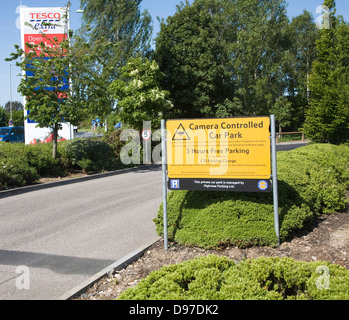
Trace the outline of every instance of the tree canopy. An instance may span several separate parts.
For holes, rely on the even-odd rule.
[[[342,18],[336,16],[335,0],[326,0],[324,3],[330,11],[330,23],[329,28],[322,28],[319,32],[320,36],[316,42],[317,58],[313,64],[313,69],[310,78],[310,88],[311,94],[309,107],[306,112],[306,118],[304,126],[305,131],[312,140],[316,142],[322,142],[341,143],[349,140],[349,38],[349,25],[344,22]]]
[[[12,101],[12,122],[13,120],[15,126],[24,126],[24,116],[23,105],[21,102],[17,101]],[[11,102],[9,101],[7,102],[6,102],[4,107],[0,106],[0,126],[7,126],[11,116],[11,111],[10,113],[11,107]]]
[[[69,40],[66,36],[62,42],[56,38],[36,44],[27,43],[25,51],[17,45],[15,46],[16,50],[7,60],[17,60],[16,64],[25,72],[19,85],[18,90],[26,99],[26,108],[29,112],[28,118],[38,123],[38,127],[48,127],[53,129],[53,158],[56,158],[58,132],[63,122],[68,122],[76,126],[85,115],[87,111],[84,98],[81,91],[77,90],[76,81],[84,72],[85,65],[84,60],[90,58],[83,55],[78,55],[70,45]],[[75,84],[74,86],[70,86],[71,82]]]
[[[288,54],[286,27],[288,22],[284,0],[261,1],[253,0],[197,0],[191,5],[187,2],[178,7],[176,14],[161,25],[161,30],[156,40],[156,50],[155,55],[161,69],[166,75],[163,82],[164,88],[170,91],[174,106],[174,116],[218,116],[259,115],[268,113],[275,103],[284,93],[286,87],[284,66],[287,62]]]
[[[143,126],[143,121],[151,121],[153,129],[160,127],[160,121],[163,117],[165,112],[169,110],[172,106],[171,102],[168,99],[169,92],[159,89],[160,81],[163,75],[155,61],[151,61],[147,58],[143,59],[139,57],[137,58],[132,58],[128,61],[127,65],[122,68],[120,78],[115,80],[109,87],[109,91],[113,98],[117,100],[118,115],[119,119],[122,123],[126,124],[132,128],[140,131]]]
[[[81,43],[88,43],[90,47],[85,47],[85,54],[95,56],[94,60],[90,59],[89,64],[89,75],[93,80],[90,87],[85,87],[84,91],[88,99],[91,112],[96,116],[106,116],[114,111],[115,101],[106,94],[109,86],[115,79],[119,77],[121,68],[126,65],[129,59],[138,55],[147,56],[150,54],[151,50],[150,42],[152,37],[152,21],[151,17],[147,11],[141,12],[140,7],[142,0],[81,0],[81,8],[83,9],[82,26],[76,35],[74,46],[79,48]]]
[[[234,95],[231,70],[227,67],[230,60],[228,46],[230,39],[229,23],[222,9],[222,1],[212,0],[195,1],[192,6],[187,2],[180,5],[175,15],[168,18],[166,23],[161,22],[161,30],[156,39],[156,47],[155,56],[160,68],[165,74],[162,84],[165,90],[170,91],[174,107],[170,115],[174,117],[191,117],[214,116],[220,105],[225,105],[227,101],[232,102]]]
[[[151,49],[150,43],[152,35],[152,20],[150,15],[147,11],[141,12],[140,7],[142,0],[81,0],[81,7],[84,11],[83,16],[83,23],[82,28],[85,32],[85,37],[91,45],[98,44],[98,40],[102,39],[115,45],[110,47],[101,54],[107,63],[117,68],[125,65],[128,59],[136,54],[147,55]]]

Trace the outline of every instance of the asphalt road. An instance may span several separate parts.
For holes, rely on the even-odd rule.
[[[308,143],[304,142],[292,142],[288,143],[283,143],[277,144],[276,149],[278,151],[287,151],[295,149],[306,145]]]
[[[0,198],[0,300],[39,300],[56,299],[113,263],[144,245],[158,238],[152,219],[156,217],[162,198],[162,184],[161,167],[155,166],[130,171],[117,175],[76,183]]]

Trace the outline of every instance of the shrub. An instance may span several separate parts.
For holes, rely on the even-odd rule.
[[[168,235],[170,239],[184,245],[193,245],[206,248],[232,245],[243,247],[254,245],[267,245],[276,246],[277,240],[274,229],[273,200],[272,194],[221,192],[175,191],[168,194]],[[349,179],[349,148],[345,146],[322,145],[316,144],[285,152],[278,152],[277,158],[278,170],[280,233],[281,241],[286,240],[294,232],[301,229],[318,215],[331,213],[344,209],[346,204],[345,193],[348,187]],[[163,210],[161,205],[157,217],[154,221],[159,235],[163,235]]]
[[[21,187],[26,185],[35,183],[39,178],[39,176],[35,168],[34,168],[28,164],[24,149],[24,145],[20,144],[12,144],[2,143],[0,146],[0,190],[6,189],[12,187]]]
[[[120,137],[122,130],[120,129],[116,129],[118,130],[112,130],[107,132],[103,135],[102,140],[103,141],[107,143],[112,147],[116,158],[119,158],[120,153],[123,146],[124,146],[125,142],[120,141]]]
[[[303,201],[317,214],[328,213],[332,213],[345,208],[346,204],[344,194],[349,186],[349,148],[344,146],[336,146],[328,144],[314,144],[288,152],[280,152],[278,155],[278,173],[279,179],[292,186],[301,196]]]
[[[122,163],[120,155],[122,148],[129,142],[121,141],[120,138],[122,130],[121,129],[117,129],[115,130],[111,130],[105,133],[101,139],[112,147],[114,154],[115,159],[114,168],[117,169],[128,167],[132,167],[135,165],[131,162],[130,164],[126,164]],[[130,151],[130,156],[132,156]]]
[[[60,159],[61,158],[60,153],[61,148],[58,148],[56,160],[52,158],[52,144],[50,143],[46,144],[45,142],[41,144],[31,145],[25,145],[25,153],[29,166],[34,167],[37,171],[40,176],[62,176],[66,175],[66,173]],[[62,143],[60,141],[59,145]]]
[[[184,191],[169,192],[168,201],[168,237],[173,240],[183,245],[192,245],[206,248],[217,247],[224,247],[230,245],[235,245],[241,247],[256,245],[265,245],[278,243],[274,229],[273,206],[272,196],[269,194],[265,197],[254,195],[251,201],[251,195],[244,193],[236,194],[232,197],[231,193],[224,192]],[[158,214],[158,218],[154,220],[157,226],[157,232],[161,235],[163,231],[162,220],[162,205]]]
[[[67,175],[69,171],[76,169],[88,172],[99,172],[105,170],[113,170],[122,167],[117,159],[112,146],[107,142],[96,139],[86,139],[82,140],[63,141],[58,144],[56,160],[52,158],[52,143],[45,144],[45,143],[35,145],[13,144],[4,143],[0,144],[0,190],[11,187],[17,187],[32,184],[38,181],[41,176],[63,176]]]
[[[349,300],[349,272],[346,268],[326,262],[301,262],[288,258],[267,258],[249,259],[236,264],[230,259],[214,255],[204,256],[175,265],[166,266],[159,270],[153,272],[139,282],[137,286],[126,290],[120,295],[119,300],[242,300],[345,300]],[[327,275],[322,274],[323,271],[329,271],[327,284],[324,280]]]
[[[64,157],[66,158],[65,161],[70,163],[77,168],[82,169],[86,172],[100,171],[105,170],[109,170],[113,169],[116,165],[116,161],[114,153],[112,147],[108,143],[95,139],[82,139],[78,140],[75,140],[66,145]]]

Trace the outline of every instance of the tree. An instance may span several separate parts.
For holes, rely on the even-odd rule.
[[[143,55],[147,55],[151,51],[150,44],[152,34],[151,17],[146,10],[142,13],[140,11],[140,5],[143,0],[81,0],[81,6],[84,11],[83,16],[83,28],[86,27],[91,30],[86,36],[91,46],[98,40],[103,39],[116,45],[110,48],[103,53],[103,58],[109,66],[119,67],[125,65],[128,59],[136,53]]]
[[[281,97],[281,98],[277,100],[272,108],[271,107],[270,113],[275,115],[276,120],[279,126],[279,132],[282,132],[282,128],[290,125],[291,121],[291,117],[292,105],[290,101],[289,101],[287,97]]]
[[[17,101],[12,101],[12,102],[11,104],[11,101],[7,101],[9,102],[6,102],[4,108],[6,112],[10,113],[11,105],[12,104],[12,111],[17,111],[21,110],[23,111],[24,107],[23,109],[23,104],[21,102]]]
[[[228,17],[224,14],[223,5],[226,1],[212,0],[197,0],[191,6],[187,1],[178,6],[176,14],[161,23],[161,30],[156,39],[156,45],[155,58],[165,75],[162,84],[163,88],[171,93],[171,99],[174,106],[168,117],[214,117],[219,107],[223,113],[224,106],[229,105],[233,107],[231,102],[234,96],[234,90],[231,71],[226,67],[230,59],[227,44],[230,39],[230,30]]]
[[[95,61],[91,60],[89,65],[90,71],[90,75],[93,80],[92,87],[93,94],[89,98],[91,110],[93,114],[106,117],[109,113],[113,111],[115,101],[106,95],[109,86],[119,75],[121,67],[125,65],[129,58],[139,54],[143,56],[149,55],[151,51],[150,43],[152,35],[152,22],[151,17],[147,11],[141,13],[140,8],[141,0],[102,0],[98,1],[86,0],[81,0],[81,6],[84,11],[83,16],[83,23],[80,33],[84,42],[88,42],[90,46],[87,54],[95,56]],[[88,87],[85,92],[91,91]]]
[[[13,101],[12,104],[12,122],[13,120],[15,126],[24,126],[24,118],[23,105],[21,102],[17,101]],[[0,107],[0,126],[8,126],[8,123],[10,119],[10,101],[6,102],[6,103],[4,108]]]
[[[289,52],[286,30],[289,22],[286,13],[286,4],[284,0],[197,0],[191,5],[187,2],[179,6],[175,15],[168,18],[166,23],[162,22],[161,29],[156,40],[156,48],[155,57],[165,75],[162,85],[167,90],[171,92],[171,98],[175,107],[172,113],[174,117],[198,117],[256,115],[268,114],[275,104],[285,93],[287,85],[285,78],[285,68]]]
[[[8,124],[8,120],[9,122],[8,116],[3,107],[1,105],[0,108],[0,127],[7,126]]]
[[[289,57],[289,44],[286,31],[289,21],[286,14],[286,2],[283,0],[233,0],[228,10],[231,17],[235,17],[234,28],[235,26],[236,39],[231,46],[232,67],[234,75],[236,91],[235,96],[242,105],[243,109],[243,115],[260,115],[269,114],[277,100],[284,96],[287,85],[285,77],[285,70]]]
[[[318,57],[313,64],[313,71],[310,77],[310,106],[306,113],[306,120],[304,126],[305,133],[314,141],[319,142],[329,142],[337,144],[347,141],[349,138],[349,54],[349,28],[348,24],[344,22],[342,18],[336,16],[335,4],[335,0],[325,0],[324,4],[330,11],[330,27],[319,30],[320,36],[316,43],[318,53]]]
[[[125,65],[128,59],[136,53],[143,55],[147,55],[151,51],[150,43],[152,35],[152,20],[150,15],[147,10],[141,13],[140,8],[142,0],[101,0],[97,1],[93,0],[81,0],[81,5],[84,11],[83,18],[83,23],[92,29],[88,37],[90,45],[101,38],[118,45],[111,48],[104,53],[104,59],[111,63],[108,65],[121,66]]]
[[[70,46],[69,37],[64,37],[64,40],[60,42],[57,38],[51,39],[47,38],[47,41],[43,41],[39,44],[35,44],[25,43],[28,50],[24,50],[15,44],[16,52],[11,54],[11,58],[5,59],[8,61],[17,60],[16,64],[24,71],[24,75],[21,80],[18,90],[22,95],[26,97],[26,108],[29,112],[30,119],[38,123],[38,127],[50,127],[53,131],[53,158],[56,158],[57,150],[57,143],[58,131],[61,127],[62,122],[69,122],[75,126],[86,114],[86,107],[84,101],[84,86],[81,90],[81,84],[83,80],[88,81],[88,71],[85,66],[88,65],[89,56],[81,55],[81,51],[76,50]],[[73,83],[72,87],[69,83]]]
[[[72,82],[73,90],[79,92],[79,96],[85,101],[85,106],[89,111],[89,116],[93,115],[93,117],[105,117],[112,112],[116,100],[106,93],[111,82],[114,78],[113,74],[114,68],[107,65],[106,61],[103,58],[103,53],[108,50],[113,45],[109,42],[107,42],[103,39],[98,40],[94,43],[95,47],[92,47],[85,42],[84,39],[79,36],[75,36],[72,48],[76,53],[76,57],[86,57],[84,60],[84,67],[76,70],[74,79]]]
[[[116,79],[109,87],[109,91],[113,98],[117,99],[118,115],[121,122],[133,129],[140,131],[143,126],[143,121],[152,121],[152,128],[160,128],[160,121],[163,117],[164,113],[172,107],[172,105],[168,98],[169,93],[159,88],[160,81],[163,75],[155,61],[151,61],[147,58],[143,59],[139,57],[137,58],[130,58],[126,66],[121,69],[120,79]]]
[[[304,10],[302,14],[293,18],[288,28],[287,32],[290,43],[290,56],[285,68],[287,77],[287,96],[292,105],[290,112],[290,127],[298,129],[303,125],[305,118],[305,111],[310,101],[310,90],[309,81],[313,62],[316,58],[317,54],[316,47],[316,40],[318,37],[316,26],[312,15],[308,11]]]

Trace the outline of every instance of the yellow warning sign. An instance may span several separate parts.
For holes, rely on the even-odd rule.
[[[270,117],[249,117],[247,118],[203,119],[169,120],[166,123],[167,137],[167,146],[168,178],[175,178],[252,179],[270,179],[271,171],[270,136]]]

